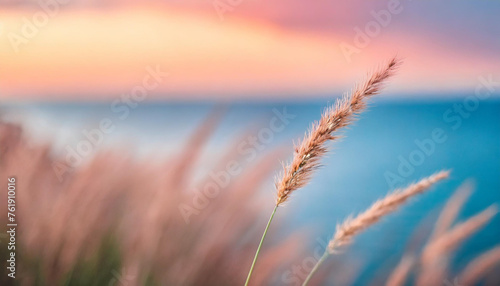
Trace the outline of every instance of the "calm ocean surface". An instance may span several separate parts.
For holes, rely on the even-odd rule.
[[[393,185],[403,186],[441,169],[452,169],[451,179],[411,202],[404,208],[359,236],[347,254],[360,260],[363,274],[356,282],[360,285],[377,278],[377,274],[395,266],[407,246],[408,239],[422,222],[433,223],[445,201],[464,180],[471,179],[477,187],[462,211],[459,220],[474,214],[494,203],[500,204],[500,101],[481,101],[476,108],[460,112],[454,111],[455,104],[463,104],[462,100],[436,102],[401,102],[375,101],[352,127],[344,131],[345,137],[331,146],[333,151],[323,162],[324,166],[315,175],[310,185],[296,193],[278,216],[282,223],[280,230],[283,235],[299,229],[307,229],[312,235],[311,248],[319,245],[315,238],[329,239],[335,228],[335,224],[347,216],[365,209],[374,201],[387,193]],[[182,147],[184,141],[213,108],[213,104],[163,103],[142,103],[125,115],[125,111],[113,112],[108,104],[41,104],[3,105],[0,110],[8,120],[23,121],[32,137],[55,142],[56,149],[76,145],[83,137],[81,130],[95,128],[102,118],[110,118],[116,129],[106,137],[100,149],[124,142],[132,146],[141,154],[169,154]],[[282,112],[284,108],[294,116],[281,132],[276,132],[258,153],[262,155],[278,146],[283,146],[292,153],[292,141],[301,137],[312,121],[318,119],[327,102],[317,103],[235,104],[227,106],[226,113],[206,148],[202,163],[211,162],[246,131],[257,133],[260,126],[268,126],[275,110]],[[458,250],[454,260],[454,268],[459,271],[467,261],[487,249],[500,244],[500,214],[493,221]],[[270,201],[274,200],[272,177],[263,187],[263,197],[268,196]],[[403,173],[398,171],[402,161],[413,165]],[[417,141],[427,143],[427,152],[420,151]],[[438,140],[429,145],[434,132],[439,133]],[[199,173],[207,172],[201,166]],[[392,180],[387,179],[388,174],[392,174]],[[422,228],[423,233],[430,230]]]

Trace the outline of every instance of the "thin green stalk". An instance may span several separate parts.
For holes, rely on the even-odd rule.
[[[270,225],[276,211],[278,207],[278,205],[276,205],[270,217],[268,222],[261,239],[255,255],[250,269],[245,283],[244,285],[247,286],[249,282],[258,256],[262,245],[265,238]]]
[[[302,286],[306,286],[307,285],[314,274],[318,269],[320,265],[324,262],[329,255],[328,249],[327,251],[326,249],[324,253],[322,256],[317,262],[313,268],[304,281],[302,285]]]

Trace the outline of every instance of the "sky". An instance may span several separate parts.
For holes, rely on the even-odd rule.
[[[500,1],[358,1],[334,1],[263,0],[148,1],[130,0],[124,1],[44,0],[39,1],[0,1],[0,99],[7,101],[60,101],[111,100],[126,94],[145,90],[148,99],[157,100],[259,100],[322,97],[348,90],[371,70],[396,55],[404,60],[404,64],[386,91],[389,95],[409,98],[431,93],[437,97],[460,96],[474,91],[480,76],[500,79]]]

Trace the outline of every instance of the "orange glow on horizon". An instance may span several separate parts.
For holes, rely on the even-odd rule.
[[[140,82],[147,66],[159,66],[171,76],[154,92],[159,98],[196,95],[207,96],[217,94],[228,97],[238,94],[261,93],[295,93],[310,94],[338,90],[359,78],[359,72],[369,64],[374,64],[382,61],[398,51],[412,66],[396,84],[396,89],[403,90],[419,86],[411,81],[417,78],[421,81],[428,79],[430,86],[437,79],[428,73],[428,65],[421,60],[427,58],[434,64],[433,70],[450,75],[439,80],[450,83],[463,75],[455,67],[466,64],[475,64],[478,70],[491,70],[499,64],[483,59],[472,61],[466,58],[437,58],[441,54],[449,53],[445,50],[425,49],[425,43],[409,44],[398,44],[392,38],[385,39],[385,46],[377,39],[359,55],[358,60],[348,63],[339,48],[339,43],[346,40],[346,35],[334,36],[280,29],[268,24],[247,20],[219,21],[217,16],[159,6],[155,7],[125,7],[105,12],[93,10],[65,10],[54,16],[25,44],[20,44],[17,54],[12,44],[12,34],[22,35],[23,17],[31,19],[35,11],[23,10],[0,10],[4,30],[0,37],[0,96],[4,98],[85,99],[109,99],[118,93],[127,92]],[[387,43],[396,48],[392,52],[386,48]],[[469,82],[459,82],[465,86]]]

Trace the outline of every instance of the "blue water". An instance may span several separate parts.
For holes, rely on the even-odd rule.
[[[311,248],[317,246],[316,238],[328,239],[334,232],[335,224],[350,215],[363,210],[394,187],[400,187],[442,169],[452,169],[451,178],[412,202],[407,206],[357,237],[348,254],[362,261],[362,275],[357,280],[357,284],[363,284],[377,277],[377,273],[393,268],[405,250],[409,238],[422,221],[433,223],[445,201],[464,180],[472,179],[477,188],[460,214],[459,221],[495,203],[500,204],[500,100],[480,101],[478,107],[461,114],[452,112],[454,105],[464,103],[460,98],[452,101],[430,102],[406,102],[374,101],[369,108],[352,127],[344,131],[345,138],[333,144],[331,152],[308,186],[294,194],[289,203],[276,215],[282,224],[280,231],[284,236],[301,228],[311,232]],[[95,104],[56,104],[4,105],[1,109],[7,118],[24,122],[30,132],[47,140],[54,140],[61,146],[76,144],[82,136],[80,130],[95,127],[102,118],[110,118],[116,125],[115,131],[106,137],[102,149],[119,142],[135,145],[140,154],[162,152],[173,153],[206,117],[214,104],[166,103],[142,103],[123,120],[106,103]],[[262,155],[282,145],[292,154],[292,141],[301,137],[312,121],[318,119],[327,102],[300,102],[267,104],[233,104],[226,107],[226,113],[209,143],[202,161],[209,162],[218,156],[245,131],[258,131],[260,126],[268,125],[274,109],[287,111],[295,116],[282,132],[278,132],[259,154]],[[500,243],[500,214],[456,252],[453,265],[454,270],[460,270],[468,261],[482,252]],[[415,140],[430,142],[433,132],[440,132],[439,142],[434,142],[434,149],[427,154],[420,152]],[[414,170],[403,175],[398,173],[401,158],[409,161],[413,152]],[[263,197],[275,200],[272,179],[263,186]],[[390,183],[386,178],[388,171],[399,176],[399,180]],[[200,173],[207,172],[201,167]]]

